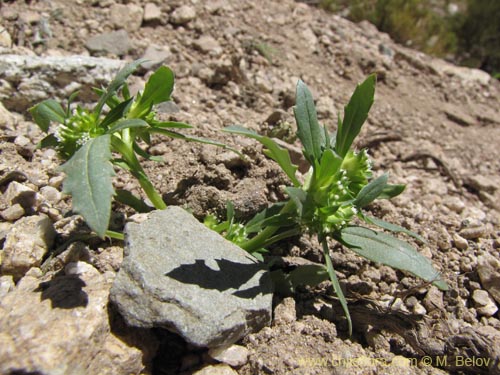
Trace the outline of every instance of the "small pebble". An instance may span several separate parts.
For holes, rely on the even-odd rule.
[[[457,233],[456,232],[453,236],[453,241],[456,248],[460,250],[466,250],[468,247],[468,241]]]
[[[218,348],[210,349],[208,353],[210,357],[216,360],[227,364],[233,367],[239,367],[247,363],[249,352],[245,347],[238,345],[233,345],[226,348]]]

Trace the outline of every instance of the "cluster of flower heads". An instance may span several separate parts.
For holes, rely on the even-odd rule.
[[[354,201],[357,195],[360,191],[369,181],[372,175],[371,166],[371,162],[365,149],[357,153],[352,151],[348,152],[334,177],[327,186],[312,189],[307,191],[309,197],[313,202],[314,211],[302,216],[302,219],[307,221],[307,225],[319,234],[327,234],[335,232],[346,226],[358,212],[358,208],[354,205]],[[309,186],[316,186],[312,184]]]
[[[96,136],[98,134],[93,134],[96,128],[96,120],[94,114],[87,110],[79,106],[74,109],[71,116],[65,119],[65,123],[58,126],[54,133],[54,135],[58,142],[57,150],[65,159],[69,159],[73,154],[91,138]]]

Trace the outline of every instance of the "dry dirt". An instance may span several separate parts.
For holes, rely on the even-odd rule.
[[[379,74],[375,103],[358,145],[368,147],[377,171],[389,171],[393,183],[407,183],[406,192],[396,199],[371,206],[369,210],[381,218],[406,227],[427,238],[427,244],[414,244],[430,259],[451,287],[446,294],[398,271],[370,263],[336,246],[333,261],[349,299],[354,328],[353,336],[348,339],[345,320],[328,284],[299,290],[291,297],[276,296],[274,325],[242,340],[251,353],[246,364],[236,370],[238,374],[381,374],[500,373],[500,313],[484,314],[473,300],[473,292],[484,288],[478,275],[478,257],[488,254],[499,260],[500,84],[478,72],[457,67],[394,44],[387,35],[379,33],[369,24],[357,25],[308,5],[290,0],[220,1],[192,1],[188,4],[197,11],[195,17],[184,25],[174,25],[172,15],[184,2],[175,0],[166,2],[155,1],[163,14],[156,24],[143,24],[128,31],[134,48],[121,59],[137,59],[151,43],[170,48],[166,63],[176,73],[175,100],[180,111],[169,117],[195,125],[194,134],[223,141],[242,150],[252,163],[239,162],[225,150],[157,137],[149,151],[166,159],[164,164],[145,162],[147,173],[168,204],[185,205],[200,219],[211,211],[222,215],[227,199],[233,200],[239,216],[244,218],[283,196],[283,185],[288,183],[273,162],[263,156],[257,143],[219,132],[222,127],[236,123],[264,133],[284,124],[294,124],[291,110],[296,79],[304,79],[316,98],[320,120],[334,130],[337,117],[356,85],[370,72]],[[41,55],[89,54],[84,45],[90,36],[120,28],[111,20],[110,9],[118,1],[91,0],[57,1],[5,1],[1,3],[2,23],[17,43],[23,35],[24,48],[14,47],[14,54],[31,49]],[[57,174],[55,155],[33,147],[42,137],[26,112],[15,114],[17,121],[0,129],[1,188],[4,192],[9,182],[1,179],[14,170],[26,173],[30,186],[38,190]],[[161,331],[157,334],[163,341],[154,366],[154,374],[192,373],[209,360],[203,352],[186,346],[181,340]],[[93,264],[101,271],[119,269],[121,244],[95,241],[91,244]],[[315,262],[323,261],[317,245],[306,237],[276,246],[272,255],[299,256]],[[73,236],[63,216],[71,209],[69,196],[53,206],[51,216],[56,223],[58,245]],[[33,43],[33,24],[28,17],[47,17],[53,36],[45,43]],[[134,180],[121,173],[116,179],[116,185],[140,193]],[[116,205],[116,229],[134,212]],[[490,366],[461,362],[458,358],[491,358]],[[393,365],[404,356],[416,360],[406,367]],[[337,356],[352,360],[349,364],[336,361]],[[281,121],[266,120],[274,113]],[[136,77],[138,88],[145,77]],[[131,0],[125,6],[144,3]],[[401,298],[390,305],[391,297]],[[21,143],[19,135],[29,140]]]

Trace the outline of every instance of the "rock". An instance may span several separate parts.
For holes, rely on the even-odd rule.
[[[500,261],[491,255],[488,254],[478,256],[478,262],[477,271],[482,285],[485,290],[487,290],[496,301],[496,302],[500,304]]]
[[[478,289],[472,293],[472,298],[476,307],[477,314],[483,315],[489,317],[494,315],[498,311],[498,307],[496,305],[494,300],[492,299],[487,291]]]
[[[3,103],[0,102],[0,128],[4,128],[9,126],[10,125],[12,126],[15,120],[15,117],[4,107]]]
[[[220,56],[223,50],[218,41],[209,35],[203,35],[198,39],[193,42],[193,46],[200,51],[207,54],[214,56]]]
[[[4,194],[4,199],[12,205],[18,204],[22,206],[25,210],[29,212],[33,210],[36,206],[39,199],[36,192],[30,188],[16,181],[12,181],[9,185],[7,189]]]
[[[435,286],[431,286],[428,291],[423,301],[423,305],[427,311],[431,312],[432,311],[438,309],[436,310],[444,311],[445,307],[444,306],[443,295],[441,291],[436,287]]]
[[[220,364],[222,365],[210,365],[203,368],[193,373],[192,375],[238,375],[238,373],[230,367],[226,365]]]
[[[0,25],[0,47],[4,47],[11,48],[12,46],[12,40],[11,36],[7,30],[2,26],[4,25]]]
[[[127,32],[133,32],[139,30],[142,23],[144,13],[143,8],[137,5],[129,3],[130,4],[113,4],[110,8],[110,22],[114,25],[116,29],[124,28]]]
[[[473,176],[469,176],[466,180],[466,184],[470,186],[479,192],[483,191],[492,194],[497,190],[500,183],[500,180],[492,177],[488,177],[483,175],[477,175]]]
[[[476,239],[479,238],[485,238],[489,235],[489,230],[488,226],[484,225],[480,225],[482,226],[477,226],[467,227],[459,231],[459,235],[465,239],[470,240]]]
[[[15,204],[0,212],[0,215],[4,220],[9,221],[14,221],[22,217],[25,213],[25,211],[21,205],[16,203],[17,204]]]
[[[144,8],[144,12],[143,19],[145,23],[154,24],[159,23],[161,20],[162,15],[161,13],[161,9],[154,3],[146,3],[146,4]]]
[[[61,200],[62,196],[61,192],[57,189],[51,186],[45,186],[40,189],[40,193],[45,200],[52,204],[56,204]]]
[[[473,125],[477,123],[477,120],[462,110],[461,108],[453,106],[448,106],[444,108],[444,112],[446,116],[449,120],[454,122],[459,125],[464,126],[469,126]]]
[[[90,265],[74,264],[70,268],[77,271],[76,273],[57,276],[49,275],[42,280],[27,276],[21,280],[16,289],[0,300],[0,373],[34,373],[47,375],[66,374],[84,375],[89,374],[137,374],[144,369],[142,354],[137,348],[128,346],[125,342],[110,333],[109,319],[107,307],[111,281]]]
[[[170,22],[175,25],[183,25],[188,23],[196,18],[196,12],[195,8],[192,7],[187,5],[183,5],[175,10],[170,16]]]
[[[191,344],[202,347],[227,346],[237,341],[250,332],[255,331],[270,323],[271,315],[272,286],[269,274],[250,255],[198,222],[191,214],[176,206],[170,206],[166,210],[150,212],[148,219],[140,224],[128,223],[126,227],[126,244],[123,263],[111,291],[111,299],[129,325],[139,327],[162,327],[176,332]]]
[[[232,367],[239,367],[247,363],[249,353],[248,349],[242,346],[238,345],[231,345],[230,347],[224,348],[213,348],[208,351],[209,356],[218,361],[227,364]]]
[[[13,275],[16,280],[22,277],[30,268],[40,266],[44,256],[53,243],[55,235],[55,231],[51,221],[48,217],[44,215],[38,216],[31,216],[20,219],[13,226],[7,235],[3,249],[3,257],[1,266],[1,270],[4,275]]]
[[[0,99],[8,110],[20,113],[24,113],[28,108],[38,103],[39,100],[50,98],[58,100],[66,100],[68,96],[67,87],[76,85],[80,88],[79,100],[90,102],[95,100],[95,94],[91,87],[99,87],[104,83],[109,83],[116,73],[125,63],[124,61],[76,55],[72,56],[49,56],[45,57],[12,55],[0,55],[0,82],[4,82],[0,86]]]
[[[87,40],[85,46],[91,54],[97,55],[108,54],[113,54],[118,56],[122,56],[127,54],[132,47],[127,31],[123,29],[120,30],[106,33],[104,33],[94,36]]]
[[[468,247],[468,241],[457,233],[456,232],[453,236],[453,241],[456,248],[460,250],[466,250]]]
[[[297,320],[296,311],[296,305],[295,300],[291,297],[287,297],[276,306],[274,313],[274,324],[284,324],[291,323]]]
[[[142,67],[147,70],[152,70],[157,68],[160,66],[171,57],[171,52],[169,46],[162,46],[154,44],[150,44],[147,48],[142,57],[150,61],[148,61],[142,64]]]
[[[444,197],[443,202],[444,205],[454,212],[459,213],[460,213],[464,210],[465,206],[465,204],[460,198],[447,196],[448,197]]]
[[[3,275],[5,276],[0,276],[0,300],[4,298],[4,296],[15,288],[15,284],[12,276],[8,275]]]

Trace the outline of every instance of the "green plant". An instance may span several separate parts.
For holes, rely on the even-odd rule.
[[[244,225],[235,223],[233,209],[229,209],[230,217],[217,228],[220,233],[227,233],[229,239],[251,253],[261,253],[263,249],[280,240],[303,233],[315,234],[322,246],[325,265],[300,267],[289,274],[275,275],[280,282],[280,286],[292,289],[299,284],[314,284],[329,278],[344,310],[351,333],[352,325],[346,301],[331,261],[328,239],[333,239],[371,261],[382,263],[418,276],[444,290],[448,288],[428,259],[407,243],[384,233],[353,224],[353,219],[358,218],[367,223],[394,232],[401,232],[414,237],[420,241],[424,241],[420,236],[402,227],[367,215],[362,210],[376,199],[387,199],[399,195],[404,189],[404,185],[388,185],[388,174],[373,177],[370,160],[366,150],[357,152],[352,149],[353,141],[359,133],[373,103],[376,79],[373,74],[357,87],[344,111],[343,120],[339,115],[337,133],[329,134],[327,128],[319,125],[312,95],[302,80],[297,83],[295,114],[298,129],[297,135],[303,145],[303,154],[311,166],[303,184],[296,175],[297,167],[292,164],[287,150],[281,148],[271,139],[239,126],[232,126],[225,129],[229,133],[246,136],[257,140],[264,145],[266,155],[278,163],[293,185],[287,188],[288,200],[274,205],[257,214],[252,220]]]
[[[60,168],[66,175],[63,186],[63,191],[72,195],[73,210],[83,216],[89,227],[101,237],[108,236],[121,238],[121,234],[107,231],[113,197],[119,201],[129,205],[139,211],[146,211],[150,208],[142,200],[123,190],[114,190],[112,183],[114,172],[113,166],[128,170],[137,180],[154,207],[158,209],[166,208],[164,201],[151,182],[140,163],[140,157],[149,160],[162,160],[150,155],[139,145],[141,141],[150,144],[151,134],[162,134],[175,138],[224,146],[225,145],[205,139],[186,136],[172,129],[191,128],[187,123],[157,120],[154,108],[158,104],[170,101],[174,86],[174,74],[168,67],[162,66],[151,75],[142,93],[132,96],[126,83],[127,78],[146,60],[142,59],[128,64],[119,72],[106,89],[95,89],[100,98],[95,107],[91,110],[78,106],[72,109],[72,101],[76,98],[77,92],[71,95],[65,108],[56,101],[51,99],[44,101],[29,109],[33,119],[44,132],[49,133],[40,143],[39,147],[54,147],[65,162]],[[50,123],[58,124],[54,129]],[[105,106],[110,110],[105,113]]]

